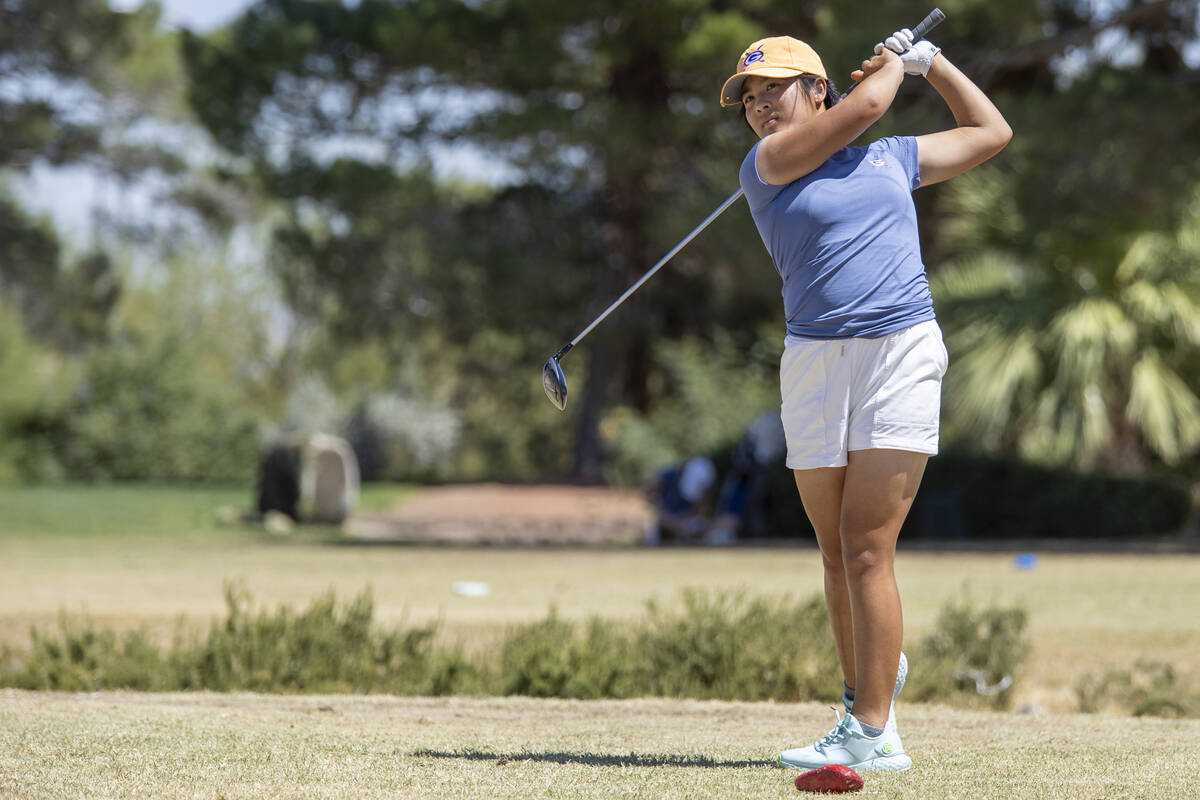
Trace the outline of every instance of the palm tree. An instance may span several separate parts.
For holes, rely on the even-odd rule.
[[[1200,446],[1200,268],[1200,194],[1198,190],[1175,230],[1138,233],[1110,257],[1046,250],[1021,252],[1001,245],[1006,226],[1018,239],[1023,218],[1008,204],[1004,176],[984,169],[955,187],[950,201],[960,212],[949,235],[994,244],[961,259],[932,278],[932,289],[947,336],[952,365],[945,382],[947,437],[970,440],[988,451],[1009,451],[1038,462],[1124,474],[1142,474],[1156,459],[1173,465]]]

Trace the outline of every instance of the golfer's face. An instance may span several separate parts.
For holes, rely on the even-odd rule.
[[[792,124],[807,121],[812,112],[808,103],[803,102],[805,94],[798,78],[775,78],[751,76],[743,84],[742,101],[748,123],[760,139]]]

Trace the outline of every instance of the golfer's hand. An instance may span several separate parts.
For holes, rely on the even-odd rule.
[[[862,63],[862,68],[851,73],[851,79],[856,82],[860,82],[871,75],[891,64],[903,66],[900,56],[885,47],[871,58]]]
[[[883,42],[879,43],[875,46],[874,53],[879,54],[885,47],[895,53],[901,55],[908,51],[914,45],[912,30],[905,28],[899,30],[894,33]]]
[[[887,49],[899,55],[904,66],[905,74],[926,76],[933,59],[941,49],[924,39],[914,43],[912,37],[912,31],[906,28],[897,31],[887,39],[874,47],[876,55]]]
[[[941,50],[929,40],[921,40],[913,45],[899,57],[904,65],[904,70],[907,75],[914,75],[927,76],[930,67],[935,57]]]

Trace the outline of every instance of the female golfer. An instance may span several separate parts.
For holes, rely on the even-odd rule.
[[[893,568],[897,535],[915,496],[928,456],[937,453],[941,380],[948,363],[922,263],[912,190],[956,176],[1002,150],[1012,132],[990,99],[926,40],[914,43],[906,28],[875,47],[875,55],[850,76],[860,84],[840,101],[817,54],[809,45],[787,36],[752,43],[722,89],[722,105],[739,105],[758,139],[741,165],[740,180],[758,230],[783,280],[787,333],[781,368],[782,417],[786,433],[787,459],[822,552],[826,600],[845,684],[846,716],[815,745],[782,752],[780,764],[805,770],[838,763],[858,769],[902,770],[911,767],[897,731],[891,704],[904,681],[901,605]],[[889,137],[858,147],[848,146],[886,112],[906,74],[924,76],[949,106],[958,127],[918,137]]]

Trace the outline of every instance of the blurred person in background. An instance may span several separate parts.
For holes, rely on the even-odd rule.
[[[682,464],[662,470],[650,492],[657,517],[646,537],[646,545],[653,546],[666,542],[696,542],[702,539],[709,524],[706,509],[709,492],[715,482],[716,468],[712,461],[704,456],[694,456]]]

